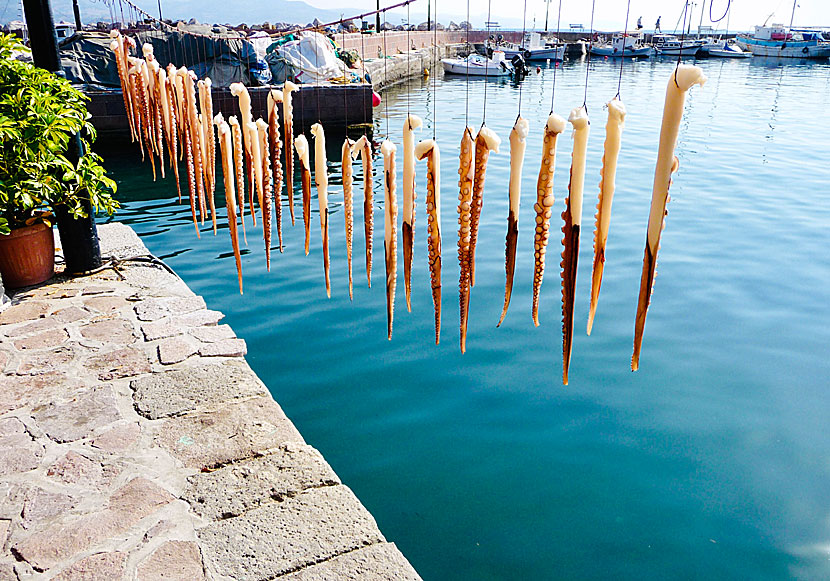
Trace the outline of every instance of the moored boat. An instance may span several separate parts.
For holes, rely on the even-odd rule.
[[[830,43],[823,41],[818,33],[799,32],[793,31],[782,24],[773,24],[769,26],[755,26],[754,35],[737,35],[736,41],[740,48],[757,56],[792,58],[819,59],[830,57]]]
[[[565,49],[565,44],[555,45],[543,44],[540,33],[532,32],[526,34],[521,44],[509,43],[500,44],[498,48],[504,52],[507,59],[510,59],[516,55],[521,55],[525,61],[558,60],[560,61],[564,59]]]
[[[452,74],[483,76],[508,76],[514,73],[514,68],[512,64],[505,59],[505,53],[500,50],[495,50],[491,59],[475,53],[462,58],[445,58],[441,60],[445,73]]]
[[[703,44],[703,40],[679,40],[675,35],[667,34],[654,34],[652,37],[652,44],[655,50],[658,55],[673,56],[695,56],[698,52]]]
[[[752,56],[752,53],[741,49],[736,43],[728,42],[724,42],[721,46],[715,47],[709,47],[709,48],[706,54],[711,57],[724,58],[748,58]]]
[[[611,42],[609,43],[594,44],[590,46],[590,54],[598,56],[624,58],[647,57],[652,55],[654,51],[652,47],[641,44],[639,35],[617,33],[613,35]]]

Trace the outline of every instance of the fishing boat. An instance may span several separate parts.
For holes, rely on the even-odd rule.
[[[494,50],[490,58],[474,53],[462,58],[445,58],[441,60],[445,73],[478,76],[508,76],[513,74],[515,70],[512,64],[506,60],[504,51],[498,50]]]
[[[540,34],[536,32],[526,33],[521,44],[511,43],[502,43],[497,47],[504,52],[507,59],[510,59],[516,55],[520,55],[527,61],[557,60],[560,61],[564,59],[565,48],[565,44],[557,45],[547,44],[542,42]]]
[[[745,51],[740,48],[737,43],[729,42],[723,42],[719,47],[709,47],[706,54],[711,57],[724,58],[748,58],[752,56],[752,52]]]
[[[653,47],[641,44],[641,35],[617,33],[614,34],[610,43],[603,43],[591,45],[590,52],[593,55],[607,57],[622,57],[626,58],[647,57],[652,55],[654,51]]]
[[[680,40],[675,35],[669,34],[654,34],[652,37],[652,44],[657,55],[674,56],[695,56],[698,52],[704,43],[702,40]]]
[[[754,35],[738,35],[736,41],[740,48],[757,56],[812,59],[821,59],[830,57],[830,43],[824,41],[820,33],[807,31],[795,31],[790,29],[782,24],[773,24],[769,26],[764,25],[755,27]]]

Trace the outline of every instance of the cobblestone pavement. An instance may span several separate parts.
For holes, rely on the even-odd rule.
[[[103,255],[119,258],[119,265],[79,279],[55,278],[42,286],[14,294],[11,306],[0,312],[0,465],[0,581],[24,579],[87,580],[224,579],[257,580],[283,578],[295,580],[342,579],[420,579],[395,545],[385,540],[371,515],[314,448],[308,445],[244,360],[246,344],[175,275],[151,260],[148,251],[129,227],[112,223],[99,228]]]

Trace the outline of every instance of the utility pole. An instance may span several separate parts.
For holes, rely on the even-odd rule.
[[[431,20],[430,22],[431,16],[431,0],[427,0],[427,31],[431,31]]]
[[[163,22],[163,19],[161,5],[161,0],[158,0],[159,18],[159,20]]]
[[[75,21],[76,31],[80,33],[82,29],[82,24],[78,2],[78,0],[73,0],[73,9]]]
[[[380,33],[381,29],[380,5],[380,0],[377,0],[376,7],[377,5],[376,20],[376,33]]]
[[[548,31],[548,16],[549,12],[550,0],[546,0],[546,4],[545,25],[545,33],[549,32]]]

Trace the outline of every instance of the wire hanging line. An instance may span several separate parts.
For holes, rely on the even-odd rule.
[[[388,59],[386,43],[386,32],[387,24],[386,13],[384,13],[384,20],[382,34],[384,73],[384,83],[388,83],[387,70],[387,61]],[[384,108],[384,114],[386,125],[386,137],[389,138],[389,127],[388,104],[388,98],[383,98]]]
[[[524,40],[526,32],[526,20],[527,0],[524,0],[523,15],[523,21],[522,34],[520,43],[524,43]],[[521,117],[522,99],[522,89],[523,83],[519,82],[519,90],[518,109],[517,120]],[[555,58],[554,63],[555,65]]]
[[[627,26],[629,18],[630,10],[630,0],[628,0],[625,21],[623,39],[623,43],[621,56],[620,69],[618,83],[618,89],[615,98],[620,98],[621,84],[622,77],[623,73],[623,67],[625,59],[625,50],[627,42]]]
[[[556,83],[556,75],[558,66],[554,58],[554,67],[552,89],[551,102],[551,106],[550,113],[552,114],[554,111],[554,103]],[[556,43],[558,45],[560,37],[561,13],[561,6],[562,2],[559,0],[558,4],[557,23]]]
[[[473,54],[468,54],[466,62],[465,85],[465,131],[469,124],[469,74],[470,58]],[[470,51],[470,0],[466,0],[466,14],[467,18],[465,23],[466,27],[466,49]]]
[[[589,32],[590,36],[588,52],[588,57],[586,60],[586,69],[584,91],[583,107],[587,111],[587,100],[588,80],[590,68],[590,53],[592,48],[594,35],[593,27],[595,10],[595,0],[592,0],[591,21]],[[622,42],[626,42],[624,38]]]
[[[433,134],[433,140],[436,140],[436,118],[437,102],[436,79],[438,55],[437,32],[437,0],[434,0],[434,20],[435,24],[433,26],[433,64],[432,68],[433,102],[433,120],[432,124]]]
[[[731,0],[727,0],[727,5],[723,15],[716,19],[712,15],[714,0],[711,0],[709,8],[709,18],[712,23],[717,23],[723,20],[728,15],[731,5]]]
[[[490,35],[491,0],[488,0],[488,8],[486,25],[487,33],[487,39],[485,43],[485,53],[486,57],[485,66],[485,77],[483,101],[483,111],[481,128],[485,126],[486,120],[487,93],[489,62],[489,51],[486,49],[489,43]]]
[[[674,75],[674,80],[677,87],[680,88],[677,80],[677,73],[679,66],[681,63],[683,49],[686,31],[686,20],[688,9],[688,0],[687,0],[684,6],[683,16],[682,17],[683,21],[683,25],[681,33],[680,43]]]
[[[407,5],[407,19],[406,28],[407,50],[407,89],[406,93],[407,115],[407,122],[411,130],[411,123],[409,119],[410,111],[410,96],[411,88],[409,79],[411,79],[411,73],[410,68],[411,60],[410,47],[411,49],[410,40],[410,30],[411,26],[410,19],[410,12],[409,5]]]

